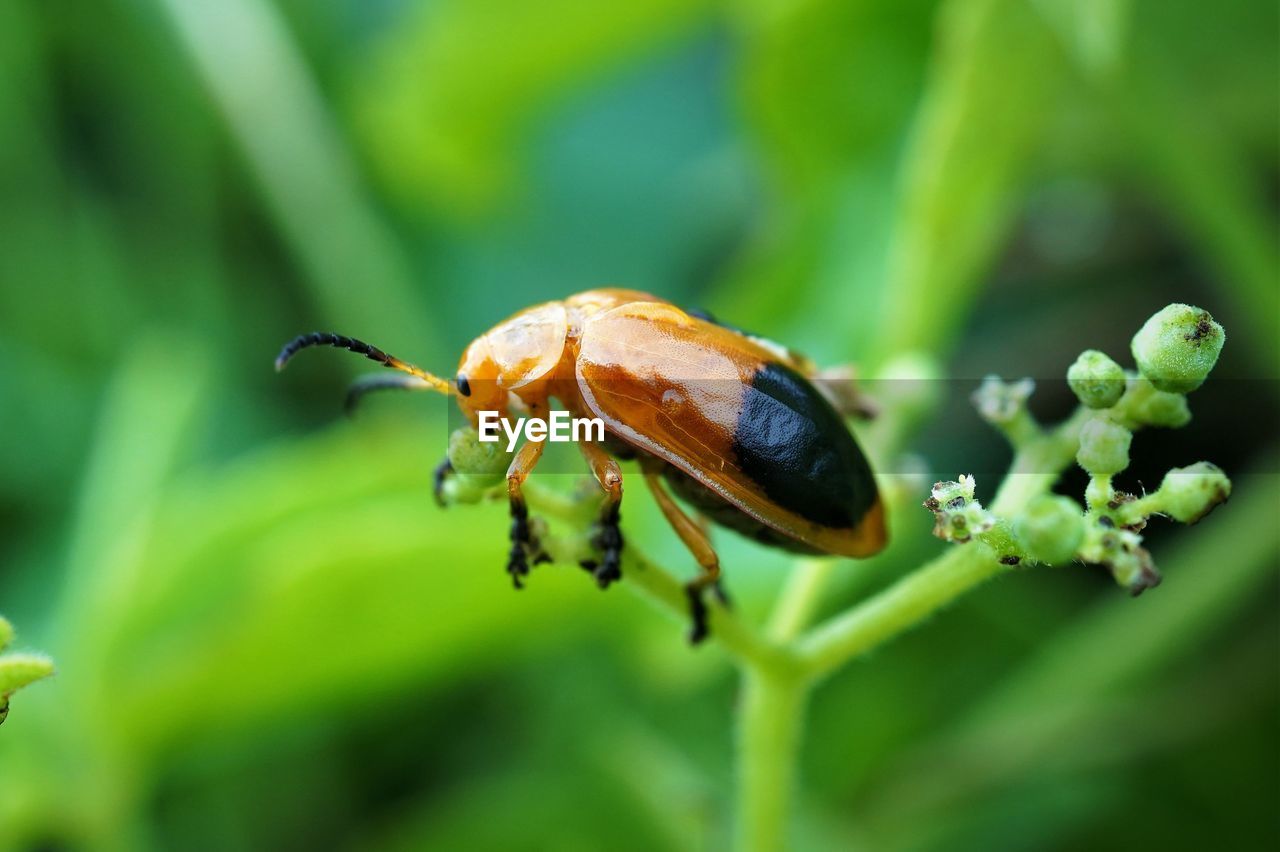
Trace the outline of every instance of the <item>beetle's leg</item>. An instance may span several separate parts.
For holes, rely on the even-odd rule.
[[[454,471],[451,461],[447,455],[433,471],[433,495],[438,506],[442,508],[446,507],[443,490],[446,480]]]
[[[522,588],[522,578],[529,573],[529,556],[534,556],[536,562],[541,550],[530,531],[528,511],[522,492],[522,484],[539,460],[545,446],[545,441],[526,441],[517,452],[507,472],[507,481],[512,523],[510,535],[511,545],[507,568],[516,589]]]
[[[706,588],[712,587],[719,590],[720,562],[705,531],[685,513],[665,489],[657,472],[645,472],[645,480],[663,514],[700,566],[702,573],[684,586],[689,600],[692,624],[689,636],[691,643],[696,644],[705,639],[708,633],[706,604],[703,596]]]
[[[620,508],[623,491],[623,478],[617,462],[599,445],[583,441],[578,445],[596,480],[605,493],[598,521],[595,526],[592,543],[601,553],[601,561],[598,565],[590,561],[582,562],[584,568],[591,570],[601,588],[607,588],[609,584],[621,578],[620,564],[623,539],[619,526]]]
[[[857,380],[857,371],[850,364],[822,369],[811,369],[806,375],[842,417],[861,420],[872,420],[879,414],[880,408],[879,404],[862,390]]]

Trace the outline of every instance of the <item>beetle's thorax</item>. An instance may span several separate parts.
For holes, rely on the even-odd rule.
[[[505,416],[513,406],[538,413],[545,409],[548,398],[555,397],[573,412],[583,410],[574,372],[582,331],[592,316],[624,304],[639,301],[663,301],[640,291],[606,288],[583,292],[562,301],[548,302],[526,309],[497,325],[475,340],[465,351],[459,364],[458,376],[465,376],[471,394],[459,397],[459,405],[473,423],[481,410],[497,411]]]

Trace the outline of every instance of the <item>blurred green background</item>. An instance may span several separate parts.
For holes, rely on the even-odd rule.
[[[1138,436],[1129,486],[1205,457],[1236,479],[1234,501],[1193,530],[1154,524],[1149,538],[1166,585],[1131,601],[1098,569],[1040,570],[1005,578],[839,675],[816,695],[803,754],[795,836],[799,849],[1277,848],[1280,783],[1276,406],[1280,179],[1280,15],[1273,0],[825,0],[592,4],[558,0],[98,0],[10,0],[0,6],[0,602],[24,646],[54,654],[60,674],[17,695],[0,736],[0,849],[723,849],[728,840],[736,677],[718,648],[688,649],[681,625],[620,588],[601,595],[579,572],[546,567],[517,595],[502,570],[507,522],[501,504],[441,511],[431,503],[428,473],[447,445],[445,399],[376,398],[354,423],[339,416],[344,381],[365,370],[355,357],[314,355],[278,377],[269,364],[284,339],[318,327],[356,335],[446,375],[470,338],[527,304],[610,283],[646,289],[788,342],[826,363],[855,359],[869,372],[902,353],[922,352],[943,364],[942,405],[908,443],[936,477],[972,472],[989,495],[1008,452],[967,406],[965,381],[991,371],[1042,379],[1035,405],[1047,417],[1067,411],[1064,368],[1090,345],[1128,364],[1127,339],[1156,308],[1181,299],[1210,309],[1231,338],[1187,430]],[[843,607],[939,550],[927,511],[904,506],[887,556],[845,566],[826,608]],[[720,534],[730,588],[744,617],[760,620],[785,576],[788,559]],[[628,541],[683,575],[694,568],[645,495],[633,489],[624,520]]]

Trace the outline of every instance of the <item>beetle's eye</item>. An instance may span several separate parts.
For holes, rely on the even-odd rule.
[[[459,374],[456,379],[456,385],[459,394],[464,397],[469,397],[471,393],[471,389],[467,378],[464,374]]]

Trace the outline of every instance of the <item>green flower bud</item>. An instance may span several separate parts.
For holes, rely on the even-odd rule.
[[[958,481],[939,482],[934,485],[930,498],[925,501],[924,506],[935,514],[934,535],[944,540],[959,543],[964,543],[993,529],[997,518],[982,507],[981,503],[974,498],[976,484],[973,477],[961,475]]]
[[[1130,399],[1126,404],[1126,408],[1133,421],[1142,425],[1167,428],[1180,428],[1190,422],[1191,414],[1185,395],[1158,390],[1148,380],[1139,379],[1135,383]]]
[[[1146,590],[1158,586],[1162,579],[1148,552],[1143,548],[1136,546],[1124,549],[1117,553],[1108,565],[1116,582],[1136,597]]]
[[[972,401],[982,417],[989,422],[998,425],[1008,424],[1025,412],[1028,398],[1034,391],[1035,385],[1034,380],[1028,378],[1006,383],[997,376],[989,375],[984,378],[980,387],[972,396]]]
[[[506,452],[502,441],[488,442],[481,442],[477,431],[469,426],[454,431],[449,438],[448,457],[456,473],[469,475],[496,480],[504,476],[513,455]]]
[[[1208,462],[1200,462],[1187,467],[1172,469],[1166,474],[1156,495],[1155,504],[1161,511],[1180,522],[1190,524],[1197,522],[1211,511],[1217,505],[1226,501],[1230,495],[1232,486],[1230,481],[1220,468]]]
[[[1216,363],[1225,340],[1225,332],[1206,311],[1184,304],[1171,304],[1152,316],[1133,338],[1131,349],[1139,370],[1157,389],[1174,393],[1189,393],[1200,386]]]
[[[477,431],[469,426],[455,431],[450,435],[448,457],[454,472],[443,482],[442,497],[446,504],[471,504],[482,501],[494,487],[502,483],[513,455],[504,451],[503,442],[481,442]]]
[[[1076,458],[1080,466],[1092,475],[1111,475],[1123,471],[1129,464],[1129,450],[1132,438],[1132,432],[1104,417],[1095,417],[1085,424],[1081,432],[1080,443]]]
[[[1087,526],[1084,541],[1080,550],[1080,556],[1085,562],[1103,565],[1110,571],[1117,583],[1136,595],[1159,584],[1161,577],[1148,552],[1141,546],[1142,536],[1130,530],[1116,528],[1110,518],[1104,516],[1095,518],[1096,522]]]
[[[1080,507],[1070,498],[1050,495],[1041,495],[1032,501],[1021,515],[1015,519],[1013,527],[1015,536],[1030,556],[1037,561],[1053,565],[1065,564],[1074,557],[1084,537],[1085,523]]]
[[[1102,409],[1109,408],[1117,403],[1125,390],[1126,379],[1123,369],[1105,354],[1096,350],[1087,350],[1072,364],[1067,373],[1068,384],[1082,404],[1092,409]]]

